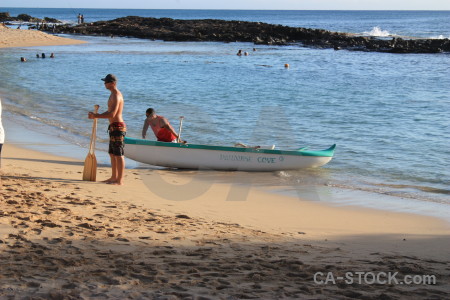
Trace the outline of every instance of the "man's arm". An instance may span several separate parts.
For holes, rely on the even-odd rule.
[[[149,125],[149,124],[147,120],[148,119],[145,119],[142,131],[142,138],[145,139],[146,135]]]
[[[103,118],[107,119],[112,118],[116,115],[119,109],[119,99],[118,94],[114,93],[113,94],[112,93],[108,102],[108,110],[103,113],[99,114],[98,113],[96,114],[92,112],[89,112],[89,119],[99,118]]]

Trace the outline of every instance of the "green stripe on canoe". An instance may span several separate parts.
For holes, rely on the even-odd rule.
[[[314,151],[296,150],[280,150],[262,149],[246,148],[223,146],[200,145],[198,144],[185,144],[153,141],[133,138],[125,137],[125,144],[144,145],[149,146],[170,147],[191,149],[212,150],[219,151],[257,153],[274,154],[291,155],[306,156],[329,157],[333,157],[336,144],[325,150]]]

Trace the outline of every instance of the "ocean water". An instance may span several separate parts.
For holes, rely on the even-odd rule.
[[[397,54],[356,52],[313,49],[296,46],[267,46],[248,43],[169,42],[122,38],[65,36],[89,42],[81,45],[12,48],[0,49],[0,91],[6,118],[17,121],[30,130],[56,136],[80,149],[81,157],[85,156],[92,124],[86,114],[98,103],[104,110],[109,93],[100,79],[108,73],[116,74],[126,102],[124,117],[128,125],[128,136],[139,138],[147,107],[153,107],[178,129],[179,116],[185,116],[182,137],[191,143],[229,145],[239,142],[251,145],[272,144],[281,149],[294,149],[304,146],[319,150],[337,144],[335,158],[326,166],[320,169],[256,174],[250,173],[198,172],[199,176],[216,177],[217,180],[243,182],[261,186],[278,186],[281,191],[319,201],[331,201],[337,204],[354,204],[416,212],[448,218],[450,210],[450,54]],[[38,17],[52,17],[67,21],[75,20],[78,13],[84,13],[87,22],[130,15],[195,19],[199,18],[236,19],[383,36],[393,35],[434,38],[450,37],[450,11],[383,12],[351,11],[217,11],[44,9],[22,9],[0,8],[14,15],[25,13]],[[99,150],[106,150],[106,121],[99,121]],[[56,58],[36,58],[36,53],[55,53]],[[237,57],[238,49],[249,52],[249,56]],[[29,61],[21,63],[19,57],[26,57]]]

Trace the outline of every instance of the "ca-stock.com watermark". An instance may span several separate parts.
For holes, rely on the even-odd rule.
[[[397,272],[367,272],[358,271],[354,272],[347,272],[343,274],[336,274],[332,272],[316,272],[313,277],[314,283],[320,285],[334,285],[343,283],[349,285],[353,284],[364,285],[436,285],[437,280],[435,275],[402,275]]]

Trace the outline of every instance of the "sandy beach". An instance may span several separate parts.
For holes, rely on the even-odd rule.
[[[113,186],[97,182],[82,182],[83,161],[27,149],[7,140],[3,148],[0,190],[0,299],[284,299],[447,299],[450,291],[450,225],[443,220],[425,216],[349,206],[338,206],[277,194],[270,187],[258,188],[197,179],[195,171],[185,172],[151,169],[126,169],[125,186]],[[38,38],[42,32],[16,43],[8,37],[12,29],[0,29],[0,47],[30,46],[34,43],[57,45]],[[108,178],[110,167],[100,164],[97,175],[98,181]],[[11,128],[5,127],[6,136]]]
[[[0,24],[0,48],[17,47],[39,46],[44,45],[52,46],[55,45],[65,45],[78,44],[85,43],[85,41],[76,40],[52,35],[42,32],[34,30],[16,29],[6,27],[2,24]]]
[[[434,218],[349,207],[334,207],[267,193],[251,188],[246,201],[227,201],[230,185],[215,183],[203,194],[190,201],[174,201],[158,196],[145,183],[149,181],[182,184],[190,181],[189,176],[167,171],[130,169],[126,171],[126,187],[80,181],[84,162],[25,149],[6,143],[2,163],[2,187],[0,199],[0,230],[1,280],[0,297],[25,296],[61,299],[65,297],[112,299],[128,298],[137,299],[169,296],[173,299],[299,299],[303,298],[326,299],[366,298],[371,299],[431,298],[444,299],[449,291],[449,268],[448,251],[450,244],[448,224]],[[396,273],[400,282],[406,275],[417,276],[434,275],[437,284],[420,285],[356,283],[357,272]],[[355,281],[352,285],[339,279],[336,283],[320,284],[313,281],[324,281],[329,271],[337,277],[353,272]],[[294,213],[288,213],[289,201],[297,201],[299,209]],[[99,180],[107,177],[109,170],[106,165],[98,170]],[[187,194],[196,189],[196,184],[188,184],[180,191]]]

